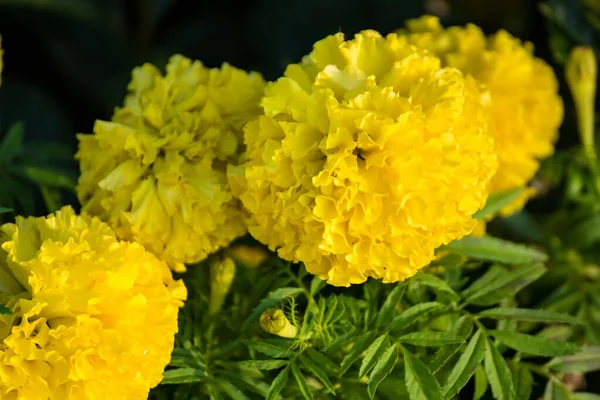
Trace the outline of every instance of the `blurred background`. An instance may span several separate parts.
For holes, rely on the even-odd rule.
[[[544,3],[532,0],[250,0],[240,2],[229,0],[214,1],[196,0],[0,0],[0,31],[4,53],[4,68],[0,93],[0,141],[12,132],[10,140],[13,156],[0,157],[0,206],[10,207],[21,213],[46,213],[46,208],[58,208],[61,202],[77,203],[69,193],[77,177],[77,165],[71,160],[76,148],[76,132],[91,132],[95,119],[109,119],[115,106],[121,103],[133,67],[148,61],[162,67],[173,53],[181,53],[214,68],[226,61],[240,68],[259,71],[268,79],[277,79],[288,63],[297,61],[310,50],[313,43],[327,35],[340,31],[350,35],[364,29],[375,29],[385,34],[402,26],[405,20],[429,13],[438,15],[446,25],[474,22],[490,34],[502,28],[521,38],[533,42],[538,56],[554,65],[562,81],[561,61],[573,43],[594,43],[597,0],[551,0]],[[563,129],[559,147],[564,148],[575,142],[577,137],[575,129]],[[572,126],[572,106],[567,106],[565,127]],[[563,97],[569,97],[562,80]]]

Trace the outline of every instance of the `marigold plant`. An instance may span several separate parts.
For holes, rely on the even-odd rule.
[[[237,162],[243,145],[242,127],[250,119],[258,114],[258,104],[263,92],[264,82],[259,74],[245,72],[226,64],[221,69],[208,69],[199,62],[175,55],[170,61],[165,76],[150,63],[135,69],[124,106],[117,109],[111,121],[96,121],[93,135],[79,135],[80,145],[77,156],[80,161],[81,174],[78,187],[79,198],[85,211],[98,216],[112,227],[120,238],[136,241],[169,263],[173,269],[180,271],[185,270],[184,263],[198,262],[246,231],[241,210],[228,185],[226,171],[228,163]]]
[[[300,63],[288,66],[284,77],[267,87],[262,104],[265,114],[246,125],[247,162],[242,167],[230,168],[231,186],[250,212],[249,232],[287,260],[304,262],[307,270],[334,285],[343,286],[364,282],[369,276],[391,282],[405,279],[430,262],[437,247],[470,233],[477,223],[471,216],[484,205],[488,193],[487,186],[497,166],[493,140],[488,133],[485,113],[475,81],[453,68],[441,68],[437,58],[412,46],[400,44],[373,31],[365,31],[346,41],[341,33],[317,42],[312,53]]]
[[[497,143],[499,162],[498,171],[492,180],[490,193],[494,194],[525,187],[538,171],[541,159],[546,158],[554,152],[554,145],[563,116],[563,103],[558,94],[558,82],[552,69],[542,60],[533,56],[533,45],[528,42],[524,43],[503,30],[487,38],[480,28],[472,24],[461,27],[456,26],[445,29],[436,16],[424,16],[418,19],[409,20],[406,25],[407,29],[399,34],[397,41],[407,41],[432,52],[441,59],[444,66],[458,68],[464,73],[474,76],[482,86],[483,102],[490,102],[490,129]],[[529,187],[513,202],[502,209],[501,214],[506,216],[521,209],[527,200],[535,194],[535,189]]]
[[[0,317],[0,398],[9,400],[84,399],[146,399],[150,388],[161,382],[163,369],[169,362],[177,326],[178,310],[187,294],[182,281],[174,281],[168,266],[138,244],[118,241],[113,231],[97,218],[76,215],[71,207],[66,207],[48,217],[30,218],[17,217],[16,223],[0,226],[0,300],[7,308]]]

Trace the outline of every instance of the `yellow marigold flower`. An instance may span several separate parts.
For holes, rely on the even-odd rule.
[[[432,52],[441,59],[444,66],[457,68],[477,79],[481,86],[484,102],[490,102],[490,129],[495,138],[498,150],[499,168],[491,184],[490,193],[494,194],[525,186],[535,175],[539,168],[539,161],[553,153],[563,115],[563,103],[558,94],[558,82],[552,69],[542,60],[533,56],[533,47],[531,43],[523,43],[505,31],[500,31],[487,39],[479,27],[471,24],[461,27],[443,28],[438,18],[433,16],[424,16],[407,22],[407,30],[397,37],[398,42],[409,42]],[[534,188],[527,188],[519,198],[500,211],[505,216],[521,209],[529,198],[535,194]]]
[[[98,216],[112,227],[120,238],[139,242],[158,256],[166,260],[173,269],[181,271],[185,269],[184,264],[200,261],[246,231],[242,213],[237,200],[233,199],[226,175],[227,163],[238,163],[243,143],[243,125],[259,113],[259,101],[263,93],[264,81],[258,73],[247,73],[226,64],[221,69],[207,69],[200,63],[177,55],[171,58],[164,76],[150,63],[135,69],[123,107],[116,110],[111,122],[96,121],[93,135],[79,135],[79,151],[77,156],[80,161],[81,174],[78,187],[78,195],[85,211]]]
[[[497,168],[493,139],[487,132],[486,116],[475,81],[455,69],[442,69],[438,59],[410,45],[392,47],[393,41],[373,31],[366,31],[347,41],[341,33],[317,42],[312,53],[300,63],[288,66],[284,77],[267,87],[262,104],[265,114],[246,125],[247,163],[242,167],[245,179],[232,180],[232,187],[250,212],[249,232],[286,260],[305,262],[307,270],[334,285],[341,286],[364,282],[369,276],[391,282],[405,279],[430,262],[437,247],[470,233],[477,223],[471,216],[487,201],[487,184]]]
[[[0,315],[0,398],[5,400],[90,399],[146,399],[150,388],[161,382],[163,369],[169,362],[177,326],[177,313],[187,293],[181,281],[174,281],[167,265],[137,243],[119,242],[111,229],[97,218],[76,215],[69,206],[47,217],[27,218],[18,217],[15,224],[6,224],[0,227],[0,302],[10,308],[15,315]]]

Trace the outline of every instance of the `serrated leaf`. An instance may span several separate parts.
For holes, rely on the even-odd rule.
[[[516,395],[511,373],[504,359],[498,350],[488,338],[485,338],[486,347],[484,361],[485,371],[495,399],[502,400],[514,400]]]
[[[579,324],[583,323],[577,318],[563,313],[554,312],[554,311],[530,309],[518,308],[494,308],[483,311],[477,315],[481,317],[493,318],[502,320],[503,319],[524,321],[541,322],[567,323],[574,324]]]
[[[390,322],[392,316],[395,309],[403,297],[407,287],[406,283],[399,283],[390,293],[387,297],[384,303],[378,313],[375,322],[375,326],[378,327]]]
[[[375,334],[374,332],[368,332],[359,338],[348,353],[344,358],[340,366],[340,375],[344,374],[353,363],[357,360],[374,338]]]
[[[309,386],[308,385],[305,378],[302,373],[299,367],[293,362],[291,365],[292,374],[293,374],[302,395],[306,400],[311,400],[314,398]]]
[[[307,356],[315,363],[327,373],[330,375],[337,376],[339,373],[339,366],[332,361],[323,353],[312,348],[308,348],[303,354],[303,356]]]
[[[475,388],[473,396],[473,400],[479,400],[484,395],[487,390],[488,386],[488,380],[484,368],[480,365],[478,365],[475,372]]]
[[[520,188],[513,189],[498,193],[495,194],[488,197],[486,204],[483,208],[472,216],[477,219],[481,219],[489,215],[495,214],[499,211],[506,206],[510,204],[520,196],[523,192],[524,188],[520,187]]]
[[[580,392],[576,393],[571,394],[571,400],[600,400],[600,394],[597,394],[585,392]]]
[[[377,388],[382,381],[391,373],[398,359],[398,347],[394,344],[384,352],[374,367],[367,384],[367,390],[370,397],[372,400],[374,398]]]
[[[439,400],[445,398],[439,383],[427,366],[406,349],[402,348],[405,366],[405,379],[409,394],[411,400]]]
[[[259,303],[259,304],[252,312],[244,322],[242,326],[241,330],[246,330],[250,324],[254,322],[258,322],[261,315],[264,311],[280,303],[287,298],[295,296],[301,293],[304,290],[300,288],[288,287],[284,287],[271,292],[263,299]]]
[[[388,332],[396,329],[405,329],[412,325],[418,320],[423,317],[435,310],[440,308],[444,306],[444,305],[438,302],[427,302],[418,304],[407,309],[397,316],[388,324],[387,328]]]
[[[447,398],[451,398],[457,394],[468,382],[474,374],[477,367],[483,359],[485,354],[485,337],[480,329],[473,336],[469,342],[462,355],[461,355],[449,376],[444,387],[444,392]]]
[[[247,391],[255,393],[259,395],[263,398],[267,396],[270,386],[264,382],[254,378],[250,377],[245,374],[238,371],[230,371],[224,370],[220,372],[220,375],[225,376],[240,389],[244,389]]]
[[[405,343],[418,346],[432,346],[430,347],[442,346],[451,344],[464,343],[465,341],[464,337],[452,333],[440,332],[413,332],[408,334],[400,336],[397,341],[401,343]]]
[[[411,280],[411,282],[418,282],[423,285],[430,287],[436,291],[443,292],[450,296],[452,300],[457,302],[460,301],[460,296],[443,280],[433,275],[421,272],[414,276]]]
[[[512,271],[501,276],[480,289],[465,299],[465,303],[483,306],[488,306],[499,302],[505,298],[513,296],[526,286],[536,280],[546,272],[546,268],[541,264],[535,264],[530,266],[521,266]]]
[[[486,287],[490,284],[495,281],[500,277],[508,273],[508,271],[505,267],[495,264],[490,267],[484,274],[461,292],[461,298],[468,298],[475,293]]]
[[[163,379],[160,384],[177,384],[199,382],[207,378],[208,376],[205,370],[194,368],[180,368],[168,370],[163,373]]]
[[[598,370],[600,370],[600,347],[591,346],[582,348],[583,351],[577,354],[569,356],[557,357],[551,360],[547,365],[552,371],[567,373],[586,373]]]
[[[270,387],[265,400],[273,400],[278,398],[281,391],[287,383],[289,375],[289,367],[287,367],[281,371],[273,381]]]
[[[543,400],[571,400],[570,392],[568,390],[562,383],[555,378],[551,378],[548,382],[544,393]]]
[[[255,368],[261,370],[271,370],[280,368],[288,364],[288,360],[250,360],[246,361],[242,361],[236,364],[241,368]]]
[[[462,254],[472,259],[484,261],[497,262],[509,264],[523,264],[537,262],[543,262],[547,260],[547,255],[541,251],[519,244],[489,236],[477,237],[468,236],[461,239],[450,243],[444,247],[448,250]]]
[[[10,127],[6,135],[0,143],[0,164],[8,165],[14,156],[16,156],[21,149],[23,144],[24,128],[23,123],[17,122]]]
[[[13,212],[14,211],[10,208],[4,207],[0,207],[0,214]]]
[[[279,358],[283,358],[288,356],[293,353],[293,341],[289,340],[281,339],[261,339],[259,340],[248,340],[244,342],[247,346],[261,353],[272,357]]]
[[[529,369],[517,362],[512,362],[508,364],[511,372],[517,400],[524,399],[529,399],[533,388],[533,377],[531,372]]]
[[[231,399],[236,400],[248,400],[248,397],[241,391],[237,388],[230,382],[219,378],[216,382],[223,392],[225,392]]]
[[[361,379],[372,369],[382,353],[386,350],[387,334],[382,334],[369,346],[365,352],[365,355],[360,367],[359,372],[359,379]]]
[[[436,374],[455,353],[461,348],[462,344],[454,344],[452,345],[445,346],[437,351],[435,356],[429,365],[430,369]],[[468,338],[470,336],[473,329],[473,323],[470,318],[466,316],[462,316],[455,323],[450,332],[459,336],[464,339]]]
[[[501,342],[514,349],[527,354],[552,357],[570,355],[577,353],[581,350],[578,346],[573,343],[569,342],[550,340],[545,338],[514,332],[495,330],[491,330],[487,332]]]
[[[300,362],[304,367],[308,371],[312,374],[319,380],[320,380],[327,389],[333,394],[335,394],[335,390],[331,382],[324,371],[316,364],[310,359],[301,354],[299,357]]]

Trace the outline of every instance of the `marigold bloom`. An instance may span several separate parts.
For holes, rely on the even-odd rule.
[[[263,93],[264,81],[258,73],[247,73],[226,64],[220,69],[207,69],[198,61],[193,62],[181,56],[173,56],[167,66],[167,72],[164,76],[150,63],[135,69],[123,107],[116,110],[111,122],[96,121],[93,135],[79,135],[80,144],[77,156],[80,161],[81,174],[78,187],[78,194],[84,210],[108,222],[120,238],[136,241],[166,261],[176,270],[185,270],[184,263],[192,263],[200,261],[246,231],[238,201],[233,198],[226,177],[227,163],[238,162],[243,142],[242,126],[259,112],[259,101]]]
[[[490,187],[490,193],[494,194],[525,186],[535,175],[539,168],[539,161],[553,153],[563,115],[563,103],[558,94],[558,82],[552,69],[542,60],[533,56],[533,45],[528,42],[524,43],[502,30],[487,38],[479,27],[471,24],[461,27],[443,28],[438,18],[433,16],[425,16],[407,22],[407,30],[397,37],[398,41],[406,41],[431,51],[442,60],[443,66],[454,67],[476,78],[482,86],[485,102],[490,102],[490,129],[496,141],[499,160],[499,167]],[[519,198],[500,211],[505,216],[521,209],[529,198],[535,194],[534,188],[527,188]]]
[[[232,188],[250,212],[249,232],[287,260],[304,262],[307,270],[334,285],[343,286],[364,282],[369,276],[391,282],[408,278],[432,260],[437,247],[470,233],[476,224],[472,216],[486,202],[488,182],[497,168],[493,139],[487,132],[486,117],[475,82],[455,69],[442,69],[438,59],[409,45],[392,46],[393,42],[372,31],[367,31],[346,42],[342,34],[333,35],[315,44],[313,52],[300,63],[288,66],[284,77],[267,87],[262,104],[265,114],[246,125],[247,162],[231,175]]]
[[[0,398],[5,400],[88,399],[146,399],[150,388],[160,383],[164,367],[169,363],[177,326],[177,313],[187,293],[181,281],[174,281],[167,265],[136,243],[119,242],[111,229],[97,218],[76,215],[69,206],[47,217],[31,218],[17,217],[16,223],[0,226],[0,299],[15,315],[0,315]]]

